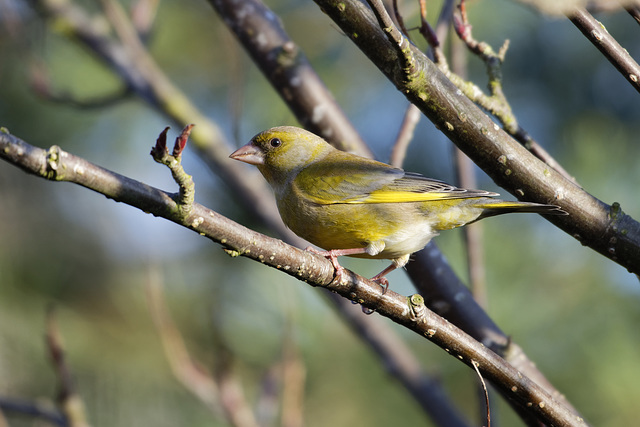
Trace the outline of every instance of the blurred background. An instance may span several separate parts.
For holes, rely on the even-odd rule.
[[[47,356],[44,338],[47,307],[53,304],[78,393],[85,399],[90,422],[97,426],[228,425],[185,390],[172,374],[149,311],[145,287],[150,277],[160,277],[169,310],[194,358],[210,369],[227,359],[244,387],[249,402],[255,405],[274,369],[292,347],[304,371],[303,417],[308,426],[430,423],[415,402],[326,303],[321,291],[244,258],[230,258],[216,245],[187,230],[71,184],[46,182],[3,162],[0,166],[0,396],[32,400],[51,406],[58,386]],[[594,426],[627,426],[636,423],[640,385],[640,285],[637,278],[535,215],[511,215],[483,221],[490,315]],[[508,38],[511,42],[504,66],[504,90],[521,124],[592,194],[608,204],[619,202],[626,213],[640,219],[640,143],[640,99],[637,93],[566,18],[545,18],[532,9],[504,0],[481,0],[467,4],[475,37],[497,48]],[[66,37],[64,28],[44,23],[28,3],[18,0],[0,0],[0,124],[30,144],[45,148],[55,144],[98,165],[168,191],[176,191],[169,172],[147,155],[158,134],[168,124],[174,137],[179,129],[135,96],[103,108],[81,109],[38,96],[31,83],[34,64],[45,69],[52,86],[78,99],[91,99],[118,91],[119,80],[85,49]],[[296,121],[205,0],[166,0],[160,5],[148,49],[176,85],[239,146],[262,129]],[[268,1],[379,159],[386,162],[408,102],[312,2],[293,0]],[[476,377],[467,367],[425,340],[393,325],[421,360],[426,371],[436,376],[473,424],[479,425]],[[404,168],[453,182],[452,145],[424,118],[418,126]],[[215,174],[187,149],[183,164],[196,181],[197,201],[245,225],[262,231]],[[596,15],[634,58],[640,58],[639,25],[625,12]],[[454,229],[435,240],[461,277],[467,277],[461,233]],[[386,265],[384,261],[344,260],[344,266],[370,277]],[[508,426],[521,423],[496,395],[493,417]],[[470,79],[483,88],[487,83],[483,63],[469,57]],[[389,275],[392,289],[406,295],[414,292],[403,271]],[[417,23],[417,2],[402,5],[409,27]],[[36,425],[31,418],[6,413],[10,426]],[[478,170],[478,188],[500,192],[493,182]],[[428,1],[430,20],[436,20],[439,3]],[[82,1],[88,11],[98,12],[98,3]]]

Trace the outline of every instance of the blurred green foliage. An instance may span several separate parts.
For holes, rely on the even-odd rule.
[[[243,258],[229,258],[221,249],[178,227],[68,184],[56,184],[28,176],[7,164],[0,164],[0,396],[52,400],[57,386],[48,362],[43,341],[46,306],[55,304],[70,366],[94,426],[227,425],[223,419],[215,418],[174,380],[149,314],[144,289],[150,267],[161,270],[169,307],[194,356],[212,370],[220,360],[221,347],[234,356],[233,369],[240,376],[250,402],[255,402],[267,372],[281,359],[285,342],[292,339],[306,367],[304,415],[307,426],[429,423],[408,394],[325,303],[322,292]],[[636,402],[640,399],[640,340],[636,326],[640,316],[640,286],[638,279],[535,216],[520,215],[484,221],[490,313],[593,425],[628,426],[637,422]],[[640,101],[637,94],[567,19],[547,19],[505,0],[482,0],[468,5],[475,36],[498,47],[507,37],[511,42],[504,69],[505,91],[520,121],[590,192],[607,203],[620,202],[624,211],[639,219]],[[20,8],[26,18],[15,32],[0,28],[0,125],[32,144],[44,147],[54,144],[105,167],[170,191],[174,186],[167,171],[152,162],[146,153],[167,121],[135,97],[104,109],[76,109],[39,98],[29,86],[30,65],[35,59],[45,64],[54,87],[85,99],[107,94],[121,87],[116,77],[54,27],[46,26],[32,13]],[[230,113],[231,105],[241,105],[239,143],[272,124],[296,124],[291,113],[255,68],[205,1],[163,1],[148,47],[163,69],[230,136],[237,118]],[[382,160],[386,160],[407,102],[311,2],[277,0],[268,5],[279,14],[293,39],[300,44],[349,116]],[[470,419],[478,420],[476,379],[469,369],[423,339],[397,328],[424,364],[424,370],[438,377]],[[421,121],[405,168],[452,181],[450,143],[425,120]],[[198,201],[250,226],[255,226],[219,180],[190,152],[184,164],[196,181]],[[636,23],[625,13],[598,16],[633,56],[640,57]],[[458,272],[465,277],[461,234],[453,231],[436,239]],[[372,261],[346,260],[344,264],[364,275],[376,273],[382,264]],[[470,78],[483,87],[486,81],[482,63],[470,57]],[[391,274],[391,287],[406,294],[413,292],[402,271]],[[520,423],[501,400],[494,415],[507,426]],[[402,5],[411,26],[417,23],[415,3]],[[28,418],[8,415],[12,426],[33,425]],[[496,190],[495,185],[480,175],[479,187]]]

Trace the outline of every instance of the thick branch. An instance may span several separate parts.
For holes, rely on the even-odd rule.
[[[85,160],[69,154],[54,146],[48,150],[33,147],[3,131],[0,135],[0,157],[30,173],[51,180],[73,182],[120,202],[125,203],[182,225],[224,246],[230,255],[248,257],[282,271],[314,286],[322,286],[364,306],[372,309],[428,339],[469,366],[476,365],[484,377],[490,380],[505,394],[544,423],[558,425],[584,425],[584,421],[540,387],[493,352],[447,321],[425,307],[423,298],[417,294],[407,298],[388,290],[384,295],[378,284],[349,271],[343,276],[343,280],[335,280],[330,260],[296,248],[248,229],[195,202],[187,218],[176,213],[177,206],[173,195],[99,167]]]
[[[358,0],[314,0],[322,8],[411,102],[418,106],[427,117],[498,184],[522,200],[556,204],[570,214],[548,219],[579,241],[623,266],[633,273],[640,273],[640,223],[623,213],[618,204],[610,206],[592,196],[531,155],[528,151],[514,140],[456,88],[421,51],[412,46],[410,52],[415,61],[416,71],[409,74],[405,68],[407,51],[398,52],[397,42],[389,40],[387,33],[380,28],[372,11]]]

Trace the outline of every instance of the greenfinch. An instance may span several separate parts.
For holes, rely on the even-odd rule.
[[[384,276],[395,269],[405,266],[411,254],[422,249],[441,230],[453,229],[489,216],[512,212],[531,212],[543,214],[565,214],[558,206],[496,199],[497,193],[461,188],[376,161],[338,150],[316,135],[296,127],[284,126],[269,129],[254,136],[249,143],[230,154],[231,158],[256,166],[273,189],[282,221],[296,234],[326,251],[309,249],[330,259],[338,276],[344,272],[337,260],[337,256],[348,256],[392,260],[392,264],[372,279],[387,288],[389,283]]]

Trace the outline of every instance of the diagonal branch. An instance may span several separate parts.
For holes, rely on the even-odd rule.
[[[636,90],[640,92],[640,66],[606,29],[602,24],[593,17],[590,13],[583,9],[578,9],[568,16],[571,21],[583,34],[610,62]]]
[[[495,353],[426,307],[420,294],[405,297],[390,290],[383,294],[379,284],[349,271],[336,280],[331,262],[323,257],[296,248],[246,228],[195,202],[186,217],[177,212],[177,205],[171,194],[102,168],[53,146],[48,150],[34,147],[5,132],[0,132],[0,157],[27,172],[50,180],[72,182],[111,198],[181,225],[223,246],[231,256],[243,256],[277,269],[313,286],[320,286],[371,309],[431,341],[468,366],[476,365],[478,371],[513,401],[544,423],[558,425],[585,426],[583,419]]]
[[[362,140],[311,65],[302,51],[288,35],[274,13],[258,0],[245,0],[241,2],[230,0],[208,0],[243,46],[263,73],[304,127],[333,143],[339,148],[346,151],[357,152],[364,156],[372,156],[371,151]]]

